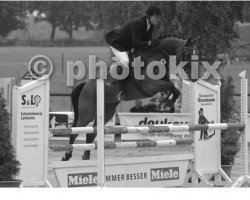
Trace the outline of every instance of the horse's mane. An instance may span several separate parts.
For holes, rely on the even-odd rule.
[[[187,42],[189,38],[182,37],[174,34],[162,34],[158,37],[161,41],[159,47],[164,50],[167,54],[172,55],[180,55],[180,54]],[[151,57],[153,57],[151,56],[157,53],[155,52],[159,52],[159,48],[155,47],[156,48],[145,49],[137,51],[136,56],[139,55],[140,55],[145,59]]]
[[[158,37],[161,41],[162,42],[158,45],[163,49],[170,55],[174,55],[181,51],[185,45],[188,39],[174,34],[163,34]],[[143,50],[139,50],[138,53],[140,55],[147,55],[144,57],[147,57],[152,54],[153,54],[157,51],[159,51],[160,50],[156,48],[152,48]]]
[[[158,38],[162,41],[161,42],[159,46],[171,55],[172,53],[172,55],[176,54],[180,54],[180,53],[183,49],[187,42],[189,38],[185,38],[174,34],[165,34],[167,35],[162,35]]]
[[[160,36],[159,39],[164,39],[162,38],[166,39],[165,38],[180,39],[185,40],[189,39],[175,34],[164,34]]]

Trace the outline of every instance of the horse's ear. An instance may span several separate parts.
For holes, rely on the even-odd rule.
[[[189,38],[187,41],[187,45],[193,46],[200,38],[200,36],[197,37],[193,39]]]
[[[191,38],[188,38],[186,44],[189,45],[190,45],[192,41]]]

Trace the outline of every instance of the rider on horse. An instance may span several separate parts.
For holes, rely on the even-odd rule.
[[[157,25],[160,19],[161,13],[161,9],[156,6],[149,6],[145,12],[146,16],[139,18],[133,19],[127,23],[119,29],[115,29],[105,35],[105,38],[115,56],[117,57],[120,62],[126,64],[123,66],[129,66],[129,58],[128,53],[129,53],[138,49],[144,49],[154,47],[160,44],[160,39],[152,39],[152,33],[155,25]],[[125,100],[125,95],[123,91],[123,81],[114,80],[117,86],[117,96],[118,100]]]

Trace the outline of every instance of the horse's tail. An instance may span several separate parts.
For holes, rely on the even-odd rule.
[[[74,112],[74,121],[72,127],[76,127],[79,115],[78,112],[78,102],[80,94],[85,84],[86,83],[82,83],[78,85],[72,90],[71,95],[71,99]]]

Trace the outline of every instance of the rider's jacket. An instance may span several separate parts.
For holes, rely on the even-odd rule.
[[[105,35],[105,38],[108,44],[113,47],[120,51],[129,51],[133,48],[138,49],[147,48],[148,46],[148,41],[152,39],[152,32],[155,26],[151,25],[149,29],[147,31],[147,19],[145,15],[144,17],[133,19],[119,29],[115,29],[111,31]]]

